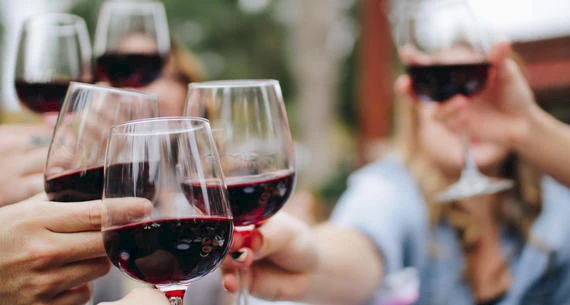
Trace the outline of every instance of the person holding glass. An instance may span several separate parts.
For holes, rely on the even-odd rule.
[[[205,76],[202,66],[192,53],[181,45],[170,35],[164,5],[157,1],[126,1],[108,1],[104,2],[99,13],[95,35],[94,52],[96,59],[96,77],[98,82],[105,83],[115,87],[126,87],[133,88],[142,92],[158,95],[160,100],[160,116],[176,116],[182,114],[184,108],[188,82],[203,81]]]
[[[328,222],[311,227],[281,212],[256,230],[260,237],[239,261],[228,258],[223,265],[223,283],[229,291],[237,291],[236,269],[250,268],[250,290],[253,295],[270,300],[288,300],[321,304],[567,304],[570,299],[570,226],[567,220],[570,210],[570,190],[549,177],[545,177],[507,146],[477,138],[468,142],[470,158],[481,175],[511,181],[513,187],[494,192],[484,192],[442,201],[440,194],[461,177],[464,164],[462,137],[445,127],[436,117],[454,98],[473,107],[485,107],[481,99],[492,97],[505,103],[527,92],[512,89],[524,79],[509,57],[504,44],[498,44],[484,54],[484,61],[491,71],[487,74],[465,72],[467,67],[475,62],[441,64],[435,68],[458,68],[460,78],[451,78],[441,71],[428,80],[442,87],[426,82],[424,87],[414,87],[409,76],[399,80],[396,86],[403,95],[396,112],[396,131],[392,153],[354,173],[350,178],[348,190],[343,194]],[[457,1],[424,1],[438,6],[438,10],[449,9],[454,12],[465,4]],[[447,97],[420,101],[418,92],[453,93]],[[492,116],[483,129],[496,131],[509,122],[492,121]],[[418,65],[426,59],[412,53]],[[437,20],[451,22],[454,15]],[[474,83],[472,75],[484,75]],[[440,83],[441,75],[451,81]],[[460,32],[466,27],[449,27]],[[483,86],[479,83],[482,78],[486,80]]]
[[[570,171],[565,162],[567,153],[570,149],[570,126],[556,119],[537,105],[534,95],[520,68],[513,59],[507,58],[506,60],[497,62],[497,82],[502,85],[490,88],[477,97],[473,103],[462,100],[453,100],[442,104],[435,112],[435,117],[452,130],[459,128],[467,129],[475,137],[509,147],[514,150],[523,158],[566,185],[570,185]],[[396,83],[399,91],[410,93],[410,84],[408,76],[401,76]],[[503,42],[496,48],[496,52],[499,57],[504,57],[512,51],[509,42]]]

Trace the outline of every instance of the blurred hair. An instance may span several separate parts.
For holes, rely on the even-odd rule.
[[[463,247],[467,251],[478,241],[482,233],[478,223],[470,219],[469,215],[455,203],[443,204],[435,202],[435,194],[443,190],[454,181],[449,181],[437,166],[429,161],[423,153],[418,143],[419,127],[419,117],[416,105],[400,97],[396,102],[395,113],[395,133],[393,138],[395,151],[402,159],[404,163],[418,182],[427,202],[429,214],[429,221],[432,227],[445,220],[456,229]],[[510,191],[498,196],[499,203],[496,216],[502,222],[507,224],[508,228],[526,240],[531,239],[530,232],[531,227],[541,210],[541,176],[537,170],[529,164],[521,160],[516,154],[511,152],[502,165],[502,177],[513,179],[516,186]],[[432,244],[432,254],[438,249]],[[516,55],[514,59],[520,64],[520,59]]]
[[[182,83],[187,84],[191,82],[197,82],[204,81],[206,77],[204,70],[201,64],[197,59],[194,54],[184,47],[179,43],[171,36],[171,44],[170,57],[173,61],[173,65],[176,70],[176,78]]]

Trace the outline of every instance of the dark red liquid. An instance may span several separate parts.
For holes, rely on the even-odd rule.
[[[105,81],[116,87],[138,87],[148,85],[160,76],[161,71],[165,61],[164,57],[158,54],[133,54],[107,53],[97,58],[96,63],[96,78],[100,81]]]
[[[48,83],[31,83],[21,80],[16,80],[15,86],[18,97],[22,104],[23,104],[30,110],[37,113],[58,112],[60,109],[67,91],[69,81],[54,82]]]
[[[131,277],[153,284],[172,284],[190,280],[207,274],[217,266],[228,252],[232,236],[233,225],[231,220],[219,217],[215,218],[196,217],[196,218],[161,220],[124,226],[103,231],[105,249],[112,263]]]
[[[104,170],[102,166],[70,172],[57,176],[51,178],[45,182],[45,190],[50,201],[69,202],[97,200],[102,198],[104,179]],[[154,195],[154,184],[150,178],[149,162],[141,162],[139,163],[123,163],[112,165],[107,168],[108,181],[107,192],[111,197],[124,197],[128,195],[135,197],[142,197],[151,200]],[[136,179],[133,179],[133,175],[136,175]]]
[[[243,226],[260,224],[280,210],[289,198],[294,187],[295,179],[295,174],[291,172],[286,173],[239,177],[231,177],[226,180],[230,205],[234,220],[235,226]],[[199,208],[203,200],[200,188],[187,184],[183,186],[187,197]],[[207,186],[209,196],[212,197],[219,193],[217,186]]]
[[[159,162],[134,162],[132,163],[120,163],[111,165],[106,168],[105,189],[105,198],[128,197],[132,197],[145,198],[153,202],[155,195],[155,186],[156,176],[152,176],[158,174]]]
[[[53,177],[45,181],[45,190],[50,201],[67,202],[85,201],[101,199],[102,197],[103,183],[103,167],[96,167],[92,168],[76,171]]]
[[[488,78],[490,63],[479,63],[475,64],[438,65],[426,66],[408,66],[407,71],[412,80],[412,87],[417,96],[425,100],[440,102],[447,100],[455,95],[460,94],[468,97],[480,91],[484,88]]]

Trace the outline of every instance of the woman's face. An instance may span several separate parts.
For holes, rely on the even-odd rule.
[[[183,115],[187,88],[187,84],[182,82],[177,76],[179,74],[176,66],[173,57],[169,55],[162,69],[160,76],[151,83],[145,86],[136,88],[136,90],[151,94],[157,95],[159,100],[159,110],[160,116],[178,116]],[[156,43],[153,38],[141,33],[134,33],[124,38],[119,47],[119,52],[140,54],[157,53],[157,48]]]
[[[420,102],[416,104],[418,112],[418,128],[420,147],[430,160],[439,166],[443,171],[451,176],[459,175],[464,159],[462,142],[460,134],[453,133],[434,119],[434,113],[438,104],[433,102]],[[478,141],[480,140],[471,137],[470,146],[471,152],[476,164],[480,170],[491,176],[499,174],[500,167],[510,151],[506,148],[493,143]]]

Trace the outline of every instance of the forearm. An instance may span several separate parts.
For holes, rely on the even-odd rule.
[[[317,266],[309,282],[309,287],[302,301],[310,303],[333,305],[338,304],[361,304],[369,300],[380,284],[382,277],[382,261],[372,242],[364,235],[354,230],[337,227],[331,224],[324,224],[315,228],[315,239],[318,249],[318,261]]]
[[[570,150],[570,127],[564,123],[559,121],[535,105],[536,108],[529,111],[532,115],[519,129],[518,133],[513,136],[513,146],[522,158],[537,167],[541,171],[557,180],[561,183],[570,186],[570,164],[568,161]]]

